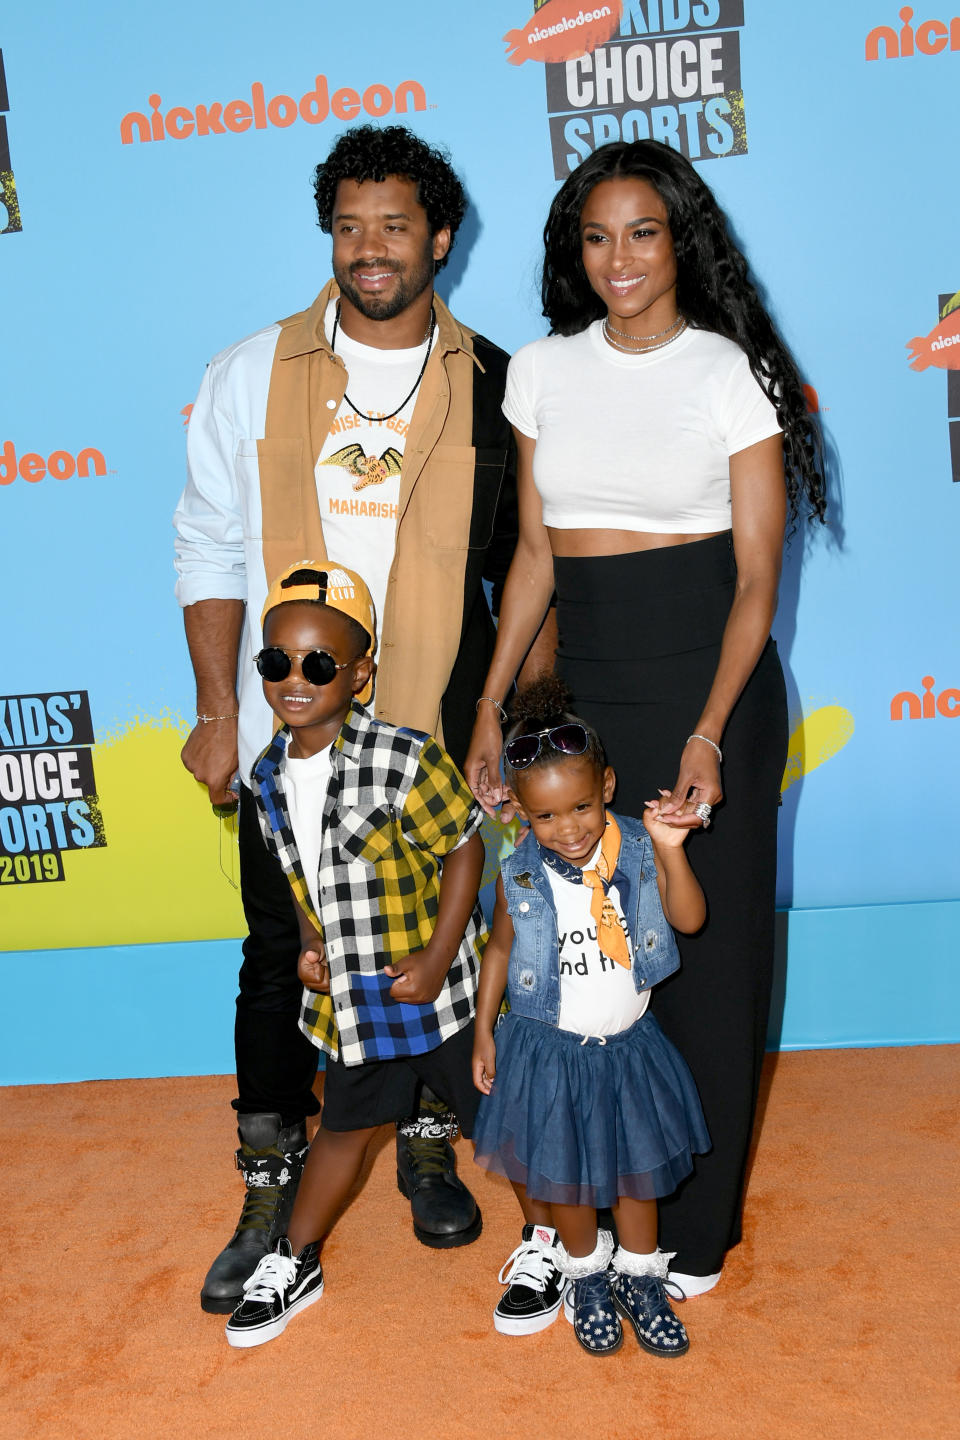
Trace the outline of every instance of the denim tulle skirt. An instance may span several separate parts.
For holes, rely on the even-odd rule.
[[[523,1186],[531,1198],[555,1204],[610,1207],[622,1196],[642,1200],[670,1194],[692,1169],[692,1154],[709,1151],[710,1141],[693,1077],[683,1059],[648,1011],[629,1030],[603,1038],[581,1036],[510,1012],[496,1031],[497,1073],[491,1094],[482,1098],[474,1130],[476,1163]]]

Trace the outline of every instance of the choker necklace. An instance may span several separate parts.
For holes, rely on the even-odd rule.
[[[430,321],[421,344],[427,344],[427,350],[422,365],[412,388],[397,408],[388,415],[367,415],[356,406],[345,391],[343,398],[356,415],[369,423],[381,422],[393,418],[403,410],[417,391],[422,381],[432,348],[427,342],[431,341],[436,324],[436,318],[433,306],[431,306]],[[338,301],[331,338],[331,350],[335,354],[335,345],[337,330],[340,324],[340,305]]]
[[[683,317],[678,314],[674,321],[662,331],[645,336],[635,336],[630,332],[626,332],[614,327],[607,316],[604,323],[609,331],[624,338],[645,342],[660,339],[680,324]]]
[[[602,321],[603,335],[608,344],[622,353],[640,355],[653,352],[672,343],[683,334],[687,327],[687,320],[683,317],[679,317],[677,322],[668,329],[675,331],[666,339],[661,339],[658,343],[638,348],[634,345],[625,345],[614,339],[607,320]],[[615,333],[622,334],[627,332],[616,331]],[[636,337],[646,339],[652,337]],[[659,332],[665,334],[668,332]]]

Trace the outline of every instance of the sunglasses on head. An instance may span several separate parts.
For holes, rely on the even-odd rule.
[[[293,658],[299,658],[302,677],[313,686],[323,686],[332,682],[338,672],[353,663],[358,657],[338,664],[328,652],[321,650],[304,651],[286,650],[275,645],[262,649],[253,659],[262,678],[269,682],[278,682],[287,678],[291,672]]]
[[[573,722],[516,737],[505,745],[504,753],[508,764],[515,770],[521,770],[530,766],[542,751],[544,737],[555,750],[568,755],[579,755],[584,753],[588,747],[589,739],[586,729],[582,724]]]

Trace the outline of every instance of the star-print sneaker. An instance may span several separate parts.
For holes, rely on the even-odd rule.
[[[633,1327],[639,1344],[650,1353],[671,1357],[682,1355],[689,1349],[689,1342],[685,1328],[671,1308],[662,1278],[652,1275],[637,1276],[614,1271],[612,1276],[614,1301],[618,1310]]]
[[[594,1355],[611,1354],[620,1349],[623,1339],[622,1329],[616,1310],[611,1289],[611,1271],[605,1270],[573,1279],[564,1302],[565,1313],[572,1322],[577,1340],[587,1352]]]

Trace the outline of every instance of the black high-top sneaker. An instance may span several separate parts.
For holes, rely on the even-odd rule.
[[[556,1231],[551,1226],[528,1224],[523,1225],[521,1242],[501,1269],[498,1280],[507,1287],[494,1311],[494,1323],[496,1331],[509,1335],[525,1335],[539,1332],[553,1323],[559,1313],[567,1281],[556,1265]]]
[[[307,1151],[305,1120],[281,1129],[279,1113],[243,1115],[238,1119],[238,1134],[241,1144],[236,1153],[236,1165],[243,1175],[246,1189],[243,1207],[234,1235],[209,1268],[201,1293],[201,1307],[207,1313],[230,1314],[243,1297],[243,1286],[264,1256],[272,1251],[278,1238],[286,1233]]]
[[[293,1316],[322,1298],[324,1280],[316,1243],[309,1243],[294,1257],[287,1237],[280,1237],[273,1252],[261,1258],[252,1276],[244,1283],[243,1298],[226,1327],[226,1338],[233,1347],[248,1348],[263,1344],[279,1335]]]

